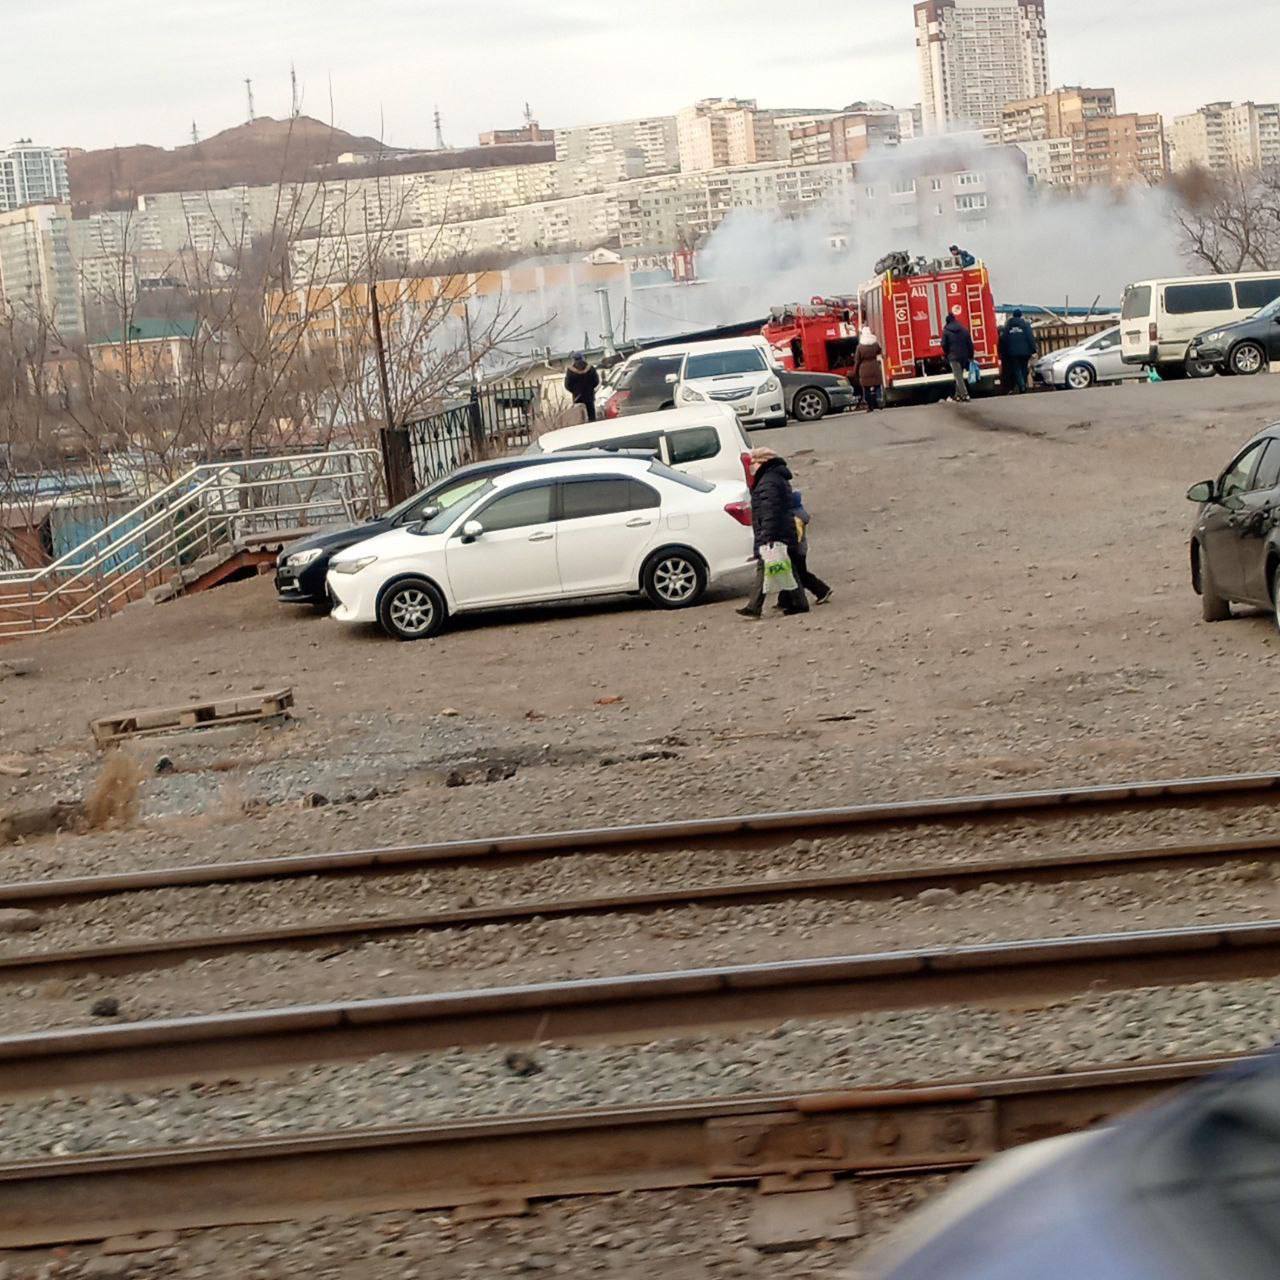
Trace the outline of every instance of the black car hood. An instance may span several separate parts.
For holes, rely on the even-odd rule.
[[[838,386],[849,381],[844,375],[825,372],[802,370],[783,370],[779,371],[784,382],[803,382],[807,385],[820,386]]]
[[[1196,341],[1200,341],[1204,339],[1210,334],[1222,333],[1228,337],[1241,336],[1262,336],[1274,322],[1274,319],[1259,319],[1255,317],[1250,317],[1245,319],[1213,327],[1202,332],[1197,336]]]
[[[288,544],[285,552],[290,556],[307,550],[317,549],[334,553],[394,528],[393,523],[383,517],[354,525],[337,527]]]

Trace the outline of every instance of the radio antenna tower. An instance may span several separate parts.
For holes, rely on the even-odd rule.
[[[252,124],[255,119],[255,112],[251,78],[246,77],[244,83],[246,88],[247,102],[247,123]]]
[[[434,113],[435,137],[437,150],[443,151],[448,149],[443,136],[441,115],[438,105]]]
[[[301,111],[296,70],[295,64],[291,63],[290,73],[291,77],[291,117],[295,119],[299,116]]]
[[[193,118],[191,129],[191,137],[193,146],[198,146],[200,140],[196,121]]]

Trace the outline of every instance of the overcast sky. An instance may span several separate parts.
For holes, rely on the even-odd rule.
[[[383,137],[396,146],[432,145],[432,108],[439,103],[450,145],[472,143],[480,129],[517,125],[526,98],[545,127],[672,112],[697,98],[716,95],[755,97],[765,106],[837,107],[863,97],[909,106],[921,97],[913,45],[912,0],[825,0],[810,4],[760,0],[256,0],[7,0],[0,22],[0,143],[19,137],[88,148],[141,142],[172,146],[188,141],[193,117],[203,136],[244,120],[244,77],[252,76],[258,114],[288,115],[290,62],[296,63],[307,114],[329,117],[349,132]],[[1049,0],[1051,81],[1116,87],[1121,110],[1185,112],[1213,99],[1280,100],[1280,2],[1272,0]]]

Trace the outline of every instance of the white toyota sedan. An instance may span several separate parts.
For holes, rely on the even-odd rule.
[[[469,482],[441,491],[420,522],[383,533],[333,556],[327,578],[335,620],[351,623],[378,622],[390,636],[412,641],[436,635],[454,613],[642,591],[657,608],[676,609],[696,605],[712,582],[751,568],[754,562],[749,497],[746,485],[703,481],[648,458],[562,460]]]

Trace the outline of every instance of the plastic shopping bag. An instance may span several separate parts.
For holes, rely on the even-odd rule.
[[[797,585],[786,544],[782,543],[765,544],[761,549],[761,556],[765,571],[765,593],[793,591],[797,589]]]
[[[970,386],[977,386],[981,378],[981,369],[976,360],[970,362],[967,372],[967,380]]]

